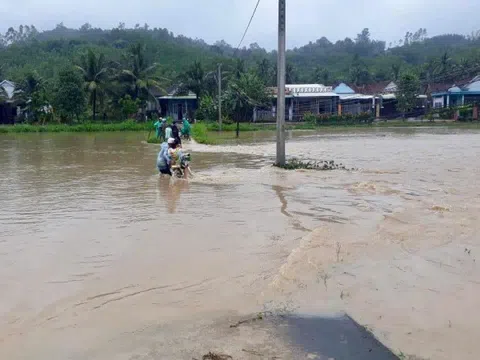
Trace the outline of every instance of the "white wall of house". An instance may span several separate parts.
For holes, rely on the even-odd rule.
[[[443,108],[444,106],[444,97],[442,96],[440,97],[434,97],[433,100],[433,108]]]

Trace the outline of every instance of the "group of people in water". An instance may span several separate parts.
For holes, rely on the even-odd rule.
[[[157,139],[163,139],[164,141],[168,141],[168,139],[173,138],[176,140],[178,145],[181,145],[181,138],[190,139],[191,126],[189,121],[185,118],[183,119],[182,124],[181,131],[179,128],[176,121],[171,124],[169,124],[165,118],[161,118],[155,122],[154,126],[156,131],[156,135]]]
[[[182,146],[181,135],[185,138],[189,139],[191,126],[187,119],[184,119],[181,132],[174,121],[170,126],[165,119],[161,119],[155,123],[156,133],[157,139],[162,139],[163,141],[160,147],[160,151],[157,157],[157,167],[161,175],[167,175],[172,176],[173,174],[172,170],[179,166],[183,174],[184,178],[188,178],[191,173],[187,162],[184,160],[186,156],[182,151]]]

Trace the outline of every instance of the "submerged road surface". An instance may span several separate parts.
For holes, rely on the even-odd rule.
[[[396,130],[328,135],[304,133],[289,140],[286,153],[309,159],[334,160],[359,170],[322,172],[278,170],[270,166],[276,146],[270,142],[213,147],[190,144],[196,177],[188,183],[159,178],[154,167],[157,147],[143,143],[141,134],[45,134],[0,136],[0,359],[199,359],[210,352],[240,359],[391,359],[402,353],[429,359],[476,359],[480,348],[480,316],[477,310],[480,295],[479,240],[480,196],[480,132],[436,129]]]

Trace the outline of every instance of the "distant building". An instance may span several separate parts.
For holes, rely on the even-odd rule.
[[[0,98],[0,124],[14,124],[17,113],[17,108],[13,101],[13,97],[15,89],[15,85],[12,81],[4,80],[0,82],[0,88],[3,90],[4,96]]]
[[[161,96],[157,98],[159,103],[161,116],[164,117],[171,117],[175,120],[181,120],[185,117],[189,117],[188,118],[193,120],[194,114],[198,107],[198,103],[196,95],[194,93],[190,92],[184,95],[178,95],[176,90],[171,90],[167,96]]]
[[[338,113],[339,115],[346,114],[351,114],[356,115],[362,113],[369,113],[373,111],[375,103],[374,95],[369,95],[359,94],[354,91],[351,87],[344,83],[340,83],[334,88],[334,92],[339,96]]]
[[[326,86],[322,84],[289,84],[285,86],[286,94],[286,98],[285,117],[286,121],[302,121],[305,114],[310,113],[315,115],[324,114],[336,114],[339,97],[333,90],[332,86]],[[276,117],[276,108],[277,88],[270,88],[272,95],[272,104],[271,108],[257,109],[254,110],[253,121],[275,121]]]
[[[461,82],[445,89],[443,91],[437,86],[437,91],[432,93],[432,104],[433,108],[456,107],[471,104],[480,104],[480,75],[466,82]]]
[[[381,82],[359,86],[351,86],[352,90],[357,94],[362,94],[362,96],[372,96],[372,109],[376,118],[391,119],[402,117],[404,114],[397,109],[397,95],[398,87],[396,83],[392,81]],[[417,117],[425,115],[427,102],[427,95],[418,95],[418,105],[407,114],[408,117]],[[368,98],[365,98],[365,103]],[[352,100],[356,98],[353,96]]]

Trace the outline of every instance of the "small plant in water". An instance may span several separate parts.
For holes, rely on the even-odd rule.
[[[284,166],[278,166],[287,170],[295,170],[299,169],[312,170],[321,170],[325,171],[330,170],[355,170],[353,169],[348,169],[341,163],[337,164],[332,160],[308,161],[301,160],[296,158],[291,158],[293,159],[288,160]],[[279,165],[274,165],[277,166]]]

